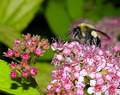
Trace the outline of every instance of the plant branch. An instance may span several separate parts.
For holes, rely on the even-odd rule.
[[[31,76],[32,81],[40,93],[40,95],[44,95],[44,94],[41,89],[38,85],[35,79],[36,78],[34,78]]]

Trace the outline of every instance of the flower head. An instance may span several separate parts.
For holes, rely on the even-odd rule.
[[[50,84],[55,86],[48,92],[52,93],[57,94],[55,93],[60,93],[63,95],[67,95],[71,92],[74,95],[85,95],[86,93],[84,93],[84,89],[87,89],[87,93],[92,94],[99,95],[106,93],[107,90],[108,94],[110,92],[109,87],[110,89],[110,85],[115,85],[115,90],[111,91],[118,93],[118,89],[120,85],[119,83],[120,81],[120,70],[119,72],[120,66],[120,56],[115,54],[119,52],[115,52],[114,48],[112,48],[108,50],[98,47],[94,45],[89,46],[89,45],[84,44],[80,44],[76,41],[73,41],[69,43],[62,44],[62,49],[60,50],[57,49],[59,48],[54,47],[53,51],[57,51],[57,54],[55,54],[53,59],[52,62],[53,66],[54,64],[54,69],[51,74],[52,78],[50,82],[52,83]],[[88,86],[89,84],[89,88]],[[62,92],[61,90],[62,88]]]

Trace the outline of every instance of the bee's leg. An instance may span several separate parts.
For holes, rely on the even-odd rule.
[[[95,44],[97,46],[101,47],[101,40],[97,37],[95,38],[94,36],[92,42],[93,40],[93,44]]]
[[[89,45],[92,45],[92,38],[93,38],[91,34],[91,32],[88,32],[85,37],[85,43]]]

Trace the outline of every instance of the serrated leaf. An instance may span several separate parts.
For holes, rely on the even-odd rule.
[[[10,47],[9,43],[11,43],[9,42],[14,40],[10,40],[11,38],[16,39],[20,38],[21,34],[18,32],[20,32],[28,26],[28,25],[35,15],[35,14],[43,1],[44,0],[0,0],[0,25],[6,27],[8,27],[12,29],[10,30],[5,31],[5,32],[4,35],[1,35],[0,36],[0,41],[3,42],[3,43],[8,46]],[[4,31],[0,31],[0,34],[2,34]],[[5,39],[7,40],[4,40],[4,43],[3,41],[3,39]],[[2,29],[0,29],[1,30],[3,30],[3,28],[2,26]],[[8,36],[8,34],[9,34],[11,35]],[[15,32],[16,36],[14,34]],[[13,30],[15,31],[10,31]],[[5,28],[4,30],[6,30]],[[12,36],[13,35],[15,36]],[[7,38],[6,37],[7,35]]]
[[[49,0],[48,4],[46,9],[45,16],[51,29],[54,33],[56,36],[60,36],[65,39],[67,39],[67,37],[65,37],[65,33],[69,30],[69,26],[71,22],[70,18],[69,17],[69,16],[65,10],[65,8],[58,3],[53,0]]]
[[[33,86],[34,85],[28,82],[24,83],[17,82],[19,81],[12,80],[9,76],[10,76],[10,71],[12,70],[9,69],[9,65],[7,64],[8,63],[2,60],[0,60],[0,66],[1,64],[0,69],[0,90],[4,91],[11,94],[20,95],[38,95],[39,93],[37,89]]]
[[[79,18],[83,17],[83,13],[84,9],[83,11],[84,5],[84,1],[86,0],[74,0],[76,1],[72,0],[67,0],[66,4],[67,2],[67,5],[68,11],[71,17],[75,20],[76,19],[81,19]]]

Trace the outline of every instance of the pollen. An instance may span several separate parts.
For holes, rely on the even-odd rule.
[[[91,35],[96,38],[98,36],[97,32],[93,31],[92,30]]]

